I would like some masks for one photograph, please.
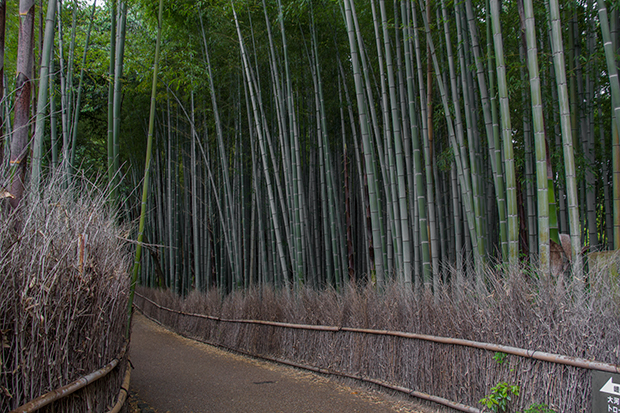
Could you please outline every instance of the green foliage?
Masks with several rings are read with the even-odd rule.
[[[499,413],[504,413],[508,412],[513,396],[519,396],[520,389],[518,385],[511,385],[506,382],[501,382],[491,389],[491,393],[480,400],[480,403],[484,405],[492,411]]]
[[[527,409],[522,412],[525,413],[555,413],[555,411],[549,408],[548,405],[544,404],[533,404]]]
[[[495,352],[493,358],[498,364],[502,365],[506,360],[507,354],[502,352]]]

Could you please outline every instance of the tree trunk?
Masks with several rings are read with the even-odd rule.
[[[19,8],[20,18],[18,51],[16,69],[17,73],[15,99],[14,122],[13,134],[11,144],[11,155],[10,159],[11,171],[11,181],[10,192],[14,198],[10,198],[10,204],[15,210],[19,205],[24,194],[28,152],[29,152],[30,130],[29,124],[30,120],[30,112],[31,94],[33,86],[34,32],[34,25],[35,5],[34,0],[20,0]]]

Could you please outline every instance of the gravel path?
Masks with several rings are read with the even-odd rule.
[[[236,355],[177,335],[136,313],[134,317],[130,355],[133,366],[130,388],[130,411],[147,413],[257,412],[330,412],[365,412],[369,413],[406,412],[419,413],[432,411],[407,401],[400,401],[384,394],[347,386],[314,374],[288,367]]]

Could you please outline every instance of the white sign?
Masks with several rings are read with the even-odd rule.
[[[620,396],[620,384],[616,383],[613,382],[613,377],[610,377],[608,381],[606,383],[600,390],[600,392],[611,394],[615,395]]]
[[[620,413],[620,374],[616,374],[592,370],[592,413]]]

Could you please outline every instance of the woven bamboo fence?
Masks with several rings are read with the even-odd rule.
[[[619,372],[620,337],[618,288],[611,285],[610,271],[606,268],[597,273],[596,282],[591,282],[589,295],[577,302],[569,287],[559,283],[546,283],[518,274],[502,277],[490,275],[485,292],[465,283],[457,288],[445,288],[436,295],[408,293],[395,284],[381,294],[370,288],[350,288],[343,294],[303,290],[295,294],[264,289],[222,297],[218,293],[192,294],[184,299],[163,291],[140,288],[136,303],[144,313],[181,334],[244,353],[364,380],[421,396],[430,395],[438,402],[467,412],[482,409],[480,401],[499,382],[519,385],[521,391],[510,411],[522,411],[535,404],[545,404],[557,412],[590,412],[591,369]]]

